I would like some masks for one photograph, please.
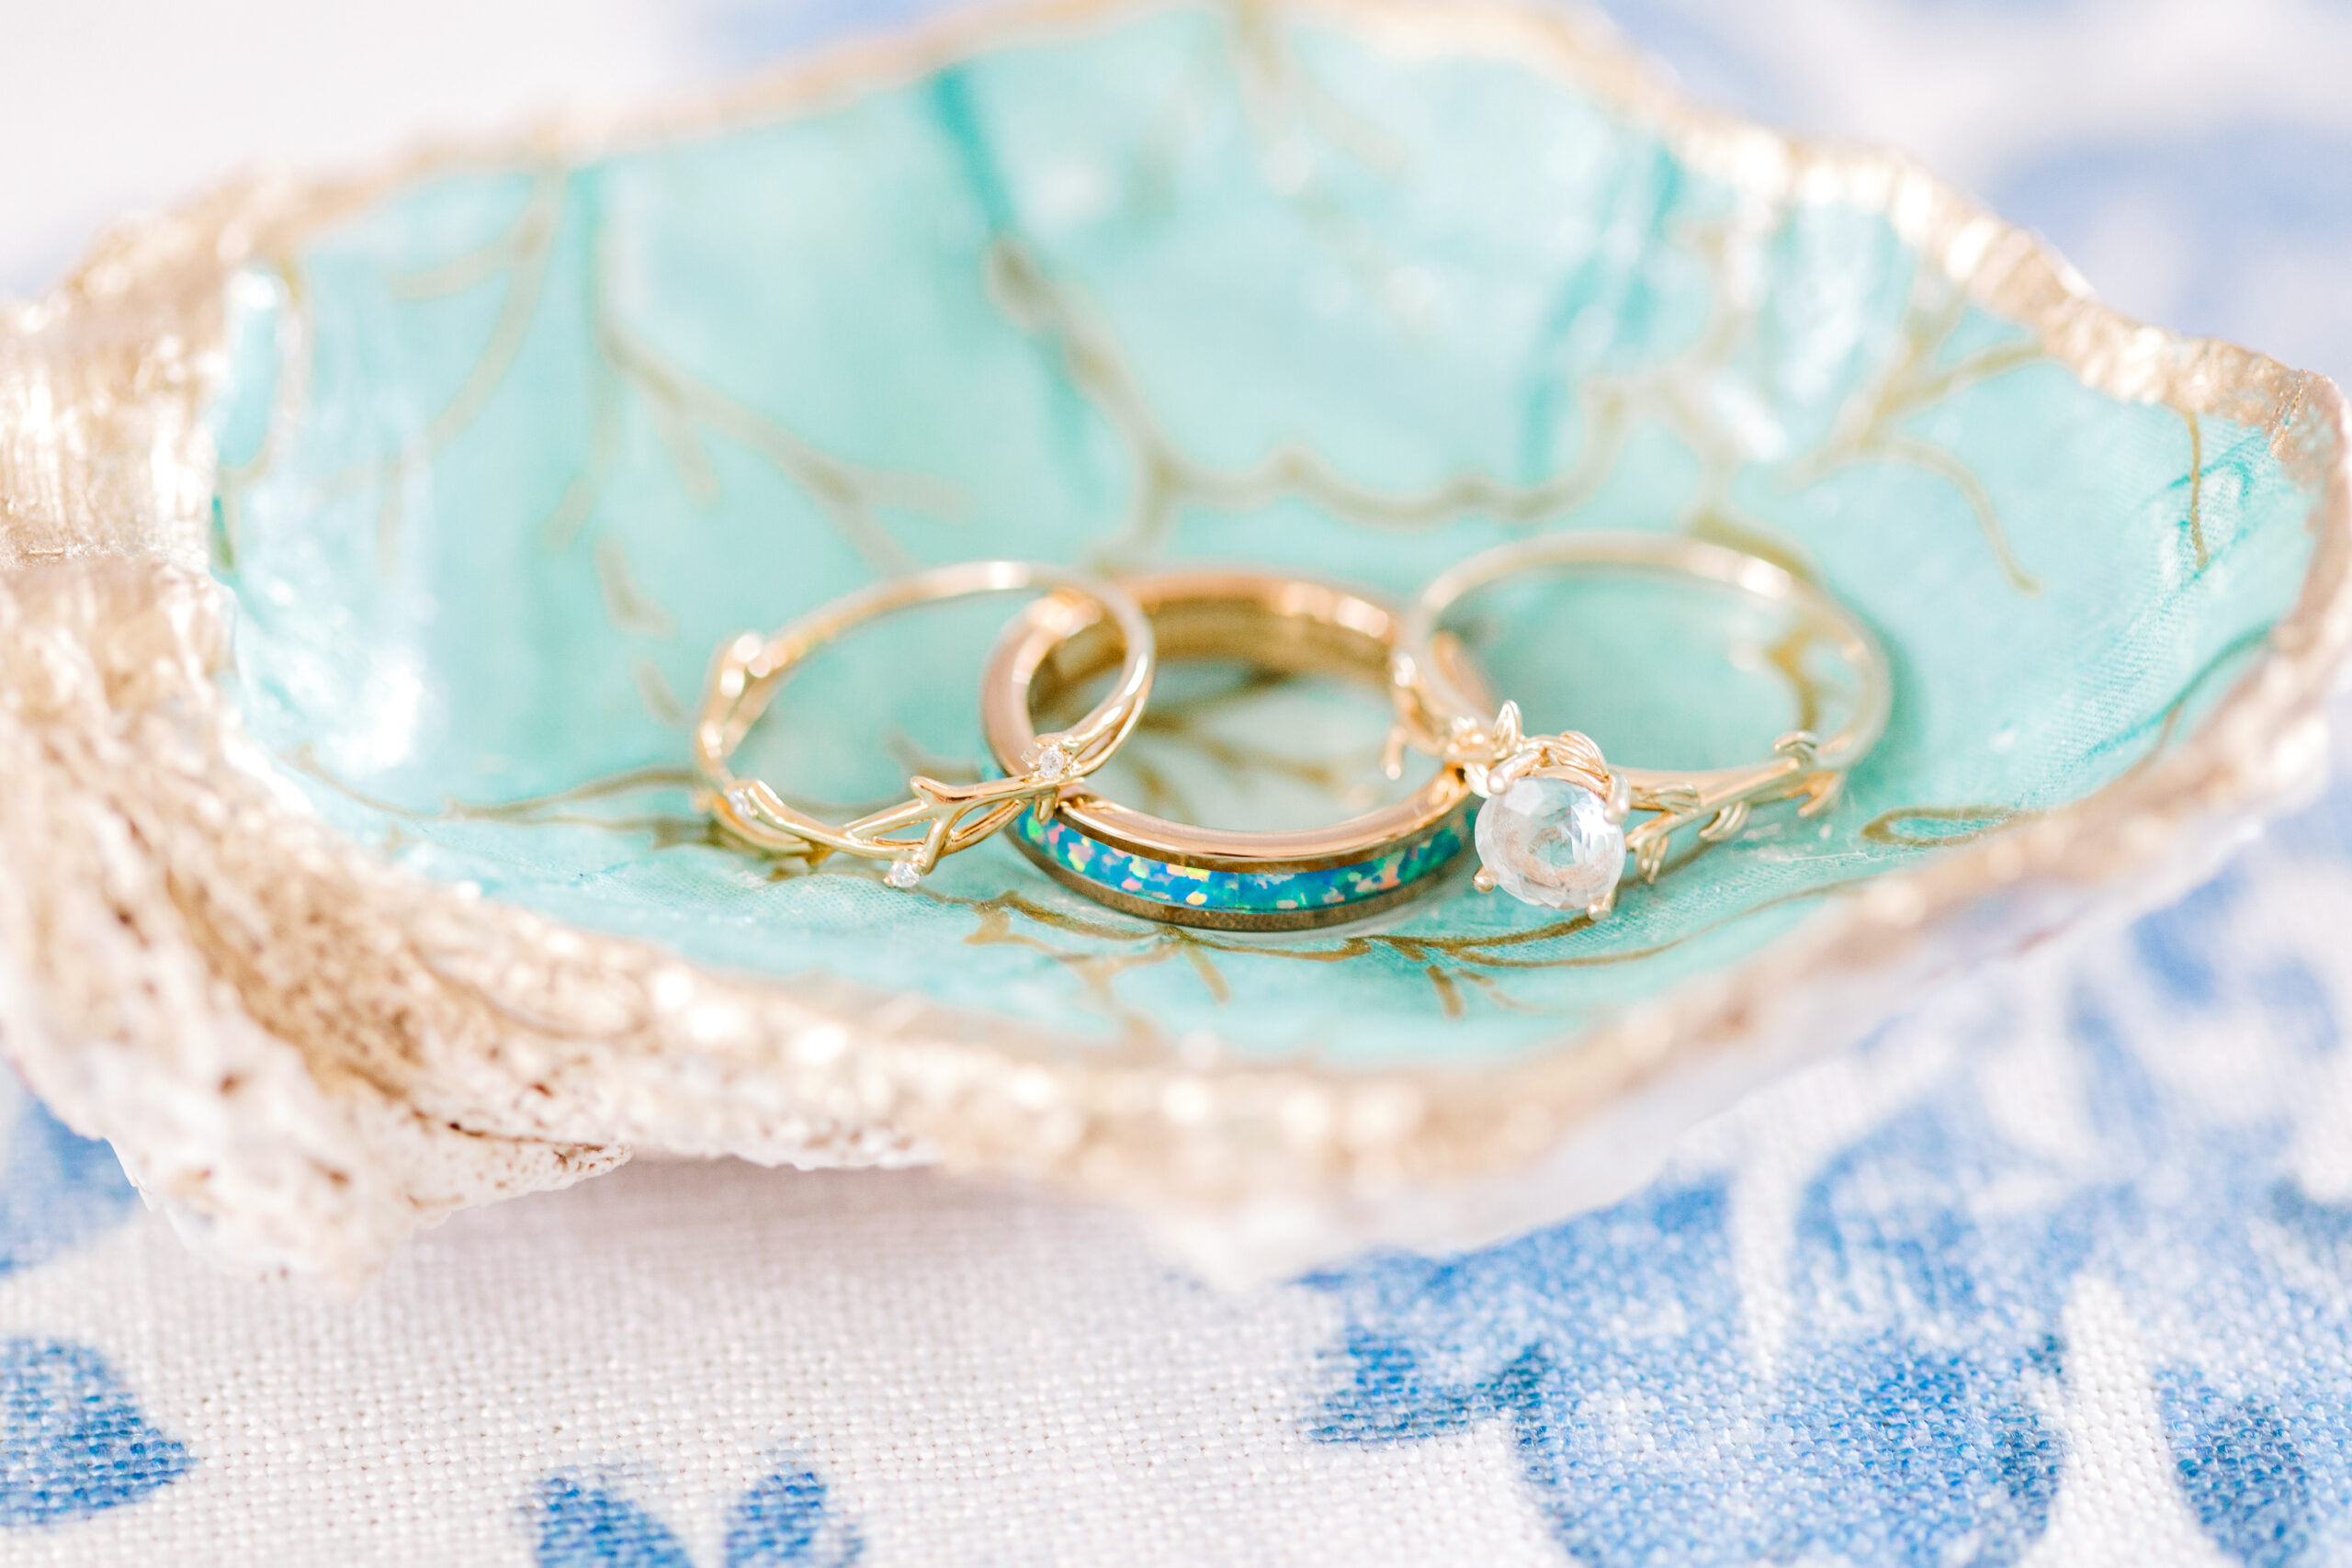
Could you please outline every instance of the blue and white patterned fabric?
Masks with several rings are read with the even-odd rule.
[[[17,1097],[0,1114],[0,1562],[694,1565],[1162,1562],[1723,1564],[2314,1564],[2352,1561],[2352,776],[2176,908],[1965,987],[1695,1132],[1657,1183],[1611,1210],[1465,1258],[1384,1257],[1241,1297],[1169,1272],[1123,1220],[917,1174],[797,1177],[730,1166],[654,1166],[452,1221],[355,1301],[209,1269],[139,1204],[108,1156]],[[1706,92],[1769,118],[1904,144],[2049,233],[2128,310],[2352,373],[2352,10],[2311,0],[1628,0],[1620,20]],[[710,0],[684,8],[589,6],[580,24],[702,74],[881,14]]]

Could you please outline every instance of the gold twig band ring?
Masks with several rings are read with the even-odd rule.
[[[1013,840],[1041,868],[1092,900],[1156,920],[1224,930],[1293,931],[1361,918],[1412,897],[1464,847],[1462,810],[1470,794],[1457,769],[1442,767],[1410,796],[1391,806],[1324,827],[1293,831],[1234,831],[1193,826],[1153,816],[1073,784],[1064,786],[1057,811],[1015,824]],[[1333,675],[1385,688],[1401,620],[1394,608],[1354,590],[1285,574],[1230,569],[1169,572],[1123,581],[1153,624],[1164,660],[1233,660],[1282,673]],[[1034,743],[1033,705],[1046,705],[1106,669],[1111,650],[1098,607],[1058,597],[1032,605],[1009,629],[991,659],[982,687],[983,722],[991,750],[1009,772]]]
[[[1049,812],[1062,787],[1099,768],[1126,738],[1143,711],[1153,679],[1155,654],[1152,628],[1133,598],[1105,581],[1070,569],[1025,561],[990,560],[957,564],[893,578],[833,601],[768,637],[747,631],[721,647],[714,661],[695,730],[695,761],[707,786],[706,807],[726,829],[754,847],[817,861],[835,852],[888,862],[886,881],[908,889],[941,858],[983,840],[1027,810]],[[785,802],[764,780],[737,778],[729,761],[788,673],[819,649],[862,622],[922,604],[980,594],[1022,591],[1052,591],[1055,604],[1082,605],[1114,634],[1117,676],[1108,694],[1069,729],[1028,739],[1005,765],[1007,777],[957,785],[918,775],[910,780],[910,799],[844,825],[829,824]]]
[[[1549,536],[1503,546],[1457,564],[1427,585],[1407,614],[1391,670],[1399,710],[1398,737],[1460,769],[1470,789],[1484,799],[1476,826],[1482,891],[1500,886],[1524,901],[1557,908],[1582,908],[1596,920],[1611,911],[1629,854],[1645,882],[1659,874],[1674,833],[1693,827],[1702,845],[1737,835],[1756,805],[1802,795],[1801,815],[1816,816],[1834,805],[1848,771],[1877,742],[1887,722],[1893,695],[1889,664],[1875,634],[1852,611],[1779,564],[1741,551],[1677,535],[1590,532]],[[1840,728],[1825,739],[1802,730],[1780,737],[1769,758],[1742,766],[1682,772],[1617,766],[1584,734],[1527,735],[1515,702],[1494,708],[1465,679],[1462,651],[1440,629],[1445,614],[1473,592],[1506,578],[1538,570],[1596,570],[1694,578],[1720,584],[1790,611],[1852,671],[1855,690]]]

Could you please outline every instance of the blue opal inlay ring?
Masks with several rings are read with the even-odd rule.
[[[1167,820],[1105,798],[1080,781],[1067,785],[1050,817],[1024,816],[1011,827],[1015,843],[1043,870],[1094,901],[1158,921],[1231,931],[1295,931],[1364,918],[1423,892],[1465,844],[1464,810],[1471,794],[1460,770],[1447,765],[1401,802],[1328,826],[1294,831],[1225,831]],[[1358,590],[1288,574],[1234,568],[1166,572],[1120,581],[1151,623],[1161,661],[1234,660],[1279,673],[1339,676],[1385,692],[1401,622],[1395,608]],[[1035,744],[1035,713],[1112,666],[1119,645],[1100,604],[1067,594],[1037,602],[1012,625],[991,658],[983,686],[983,716],[989,747],[1008,772]]]

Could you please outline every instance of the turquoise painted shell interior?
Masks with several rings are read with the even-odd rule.
[[[329,819],[418,872],[739,973],[837,976],[1102,1043],[1213,1035],[1246,1055],[1362,1066],[1503,1060],[1758,950],[1874,876],[2098,790],[2193,728],[2298,593],[2312,502],[2253,429],[2091,391],[2016,324],[1969,304],[1871,210],[1762,201],[1681,163],[1665,141],[1556,75],[1501,58],[1389,53],[1332,16],[1176,7],[1006,44],[947,70],[569,165],[469,166],[420,176],[236,280],[218,430],[217,570],[239,602],[232,687],[251,729]],[[838,858],[809,873],[712,842],[688,792],[686,730],[713,646],[909,565],[1009,554],[1130,569],[1199,558],[1274,563],[1403,595],[1447,562],[1534,529],[1678,529],[1770,552],[1811,573],[1879,629],[1895,665],[1893,727],[1824,821],[1762,810],[1745,834],[1626,894],[1600,926],[1473,891],[1459,863],[1429,898],[1366,926],[1274,938],[1170,931],[1085,902],[996,841],[948,861],[910,895]],[[1480,599],[1462,626],[1496,683],[1544,728],[1585,728],[1620,761],[1671,767],[1743,761],[1839,695],[1765,614],[1696,589],[1600,579],[1520,583]],[[779,789],[849,809],[889,800],[908,768],[978,773],[978,671],[1011,600],[904,615],[842,643],[786,689],[752,750]],[[1104,781],[1123,799],[1223,826],[1281,826],[1370,804],[1385,712],[1369,687],[1277,688],[1202,669],[1170,671],[1150,732]]]

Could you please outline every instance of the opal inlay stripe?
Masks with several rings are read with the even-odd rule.
[[[1173,907],[1254,913],[1283,913],[1343,907],[1389,893],[1444,866],[1464,846],[1461,817],[1453,817],[1419,839],[1370,859],[1351,864],[1312,871],[1234,872],[1183,866],[1119,851],[1085,836],[1057,816],[1042,826],[1024,811],[1012,830],[1073,876],[1134,897]]]

